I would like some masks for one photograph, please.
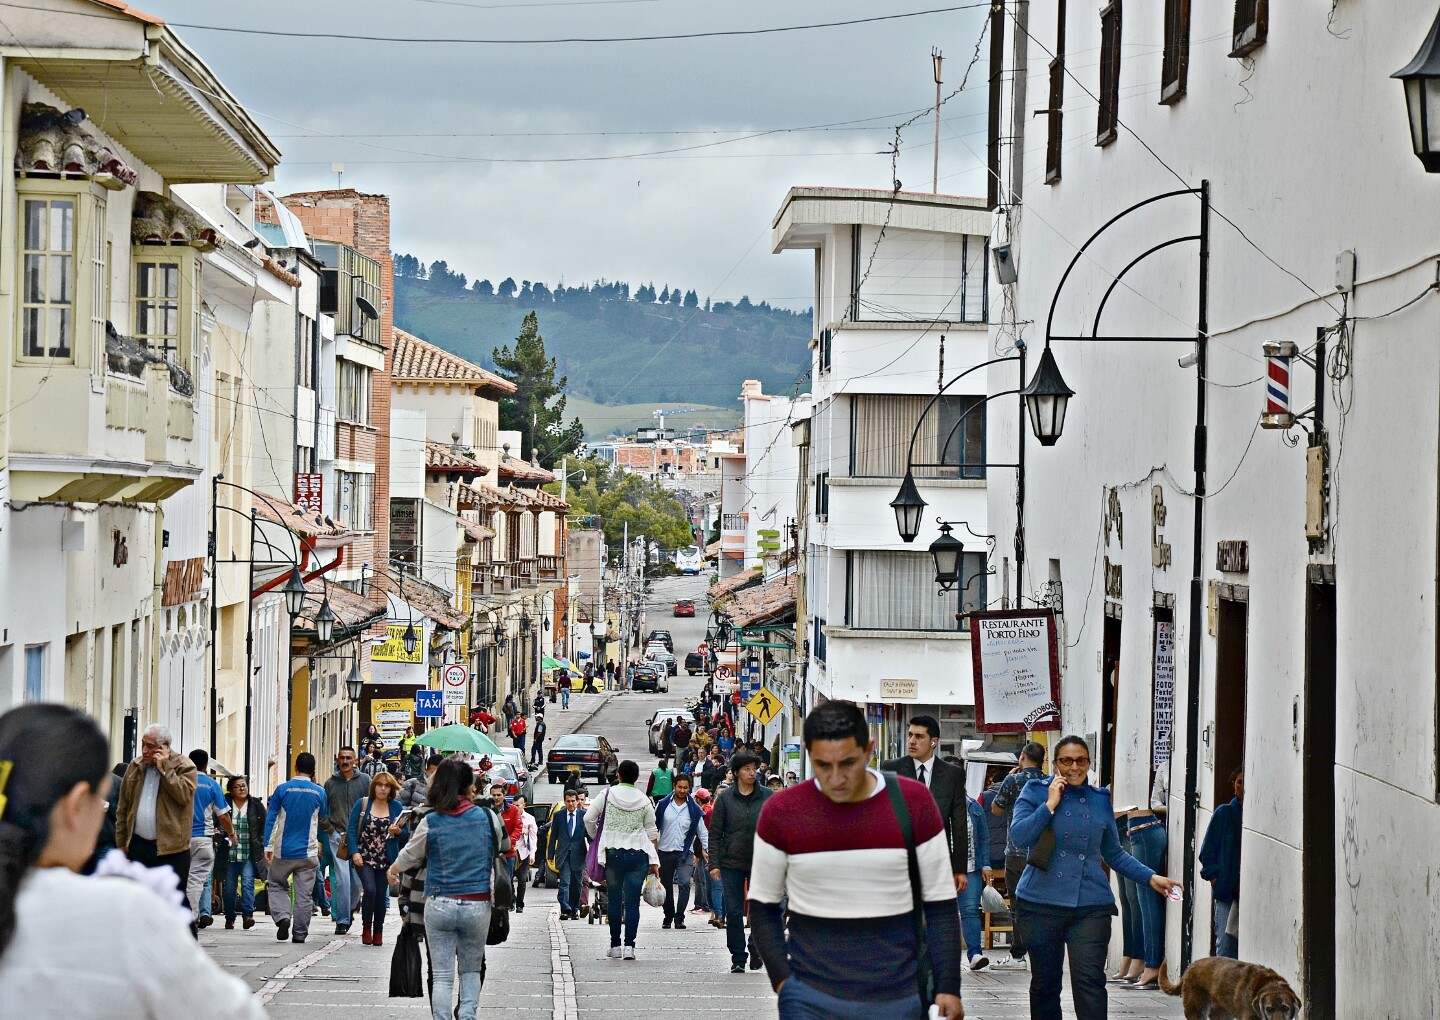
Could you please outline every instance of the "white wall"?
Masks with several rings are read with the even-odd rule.
[[[1262,342],[1285,339],[1310,347],[1317,327],[1336,324],[1345,305],[1332,286],[1336,253],[1354,248],[1362,284],[1347,305],[1354,316],[1386,314],[1433,285],[1440,232],[1440,179],[1425,175],[1410,150],[1401,88],[1387,76],[1411,57],[1431,25],[1434,9],[1389,2],[1379,11],[1348,4],[1291,11],[1272,23],[1268,42],[1245,62],[1229,58],[1230,9],[1194,7],[1188,95],[1171,109],[1155,104],[1162,35],[1158,3],[1126,10],[1120,117],[1187,181],[1212,181],[1209,403],[1210,496],[1206,505],[1202,580],[1249,585],[1247,772],[1240,953],[1299,984],[1303,739],[1295,741],[1292,712],[1305,698],[1304,583],[1309,562],[1334,563],[1339,613],[1335,803],[1339,873],[1333,918],[1308,919],[1336,930],[1338,1016],[1434,1016],[1440,1009],[1429,968],[1388,965],[1403,944],[1427,960],[1440,952],[1440,914],[1412,892],[1431,883],[1433,866],[1412,851],[1440,836],[1436,789],[1435,545],[1437,489],[1436,350],[1423,341],[1440,327],[1440,299],[1432,295],[1398,315],[1354,324],[1352,357],[1329,388],[1331,541],[1312,555],[1304,536],[1305,453],[1254,427],[1261,406]],[[1189,596],[1195,372],[1175,365],[1187,346],[1057,344],[1058,365],[1076,393],[1062,440],[1048,451],[1029,444],[1026,594],[1038,594],[1055,557],[1064,576],[1068,662],[1063,691],[1065,730],[1084,733],[1099,728],[1104,557],[1123,570],[1120,729],[1116,797],[1132,801],[1148,779],[1150,654],[1148,610],[1156,592],[1174,594],[1177,625],[1176,762],[1172,771],[1171,875],[1180,875]],[[1093,147],[1093,102],[1068,81],[1064,176],[1048,188],[1029,167],[1015,312],[1037,353],[1051,297],[1076,244],[1132,202],[1177,187],[1176,178],[1124,130],[1109,147]],[[1163,202],[1113,227],[1092,249],[1057,302],[1057,333],[1086,328],[1110,274],[1153,243],[1196,229],[1196,201]],[[1171,249],[1133,272],[1112,300],[1101,333],[1194,334],[1196,313],[1195,249]],[[1032,86],[1055,40],[1055,2],[1030,6]],[[1098,48],[1098,17],[1070,6],[1069,52],[1089,56]],[[1201,727],[1215,717],[1215,644],[1208,631],[1201,640]],[[1151,488],[1164,495],[1172,565],[1153,565]],[[1013,487],[992,477],[991,521],[1007,546],[1013,519]],[[1223,576],[1215,567],[1220,540],[1249,541],[1249,573]],[[1015,452],[1014,414],[991,415],[993,455]],[[1208,952],[1208,889],[1197,893],[1195,955]],[[1105,541],[1103,502],[1114,486],[1125,530]],[[1292,391],[1298,408],[1314,399],[1313,373],[1297,363]],[[1201,835],[1217,778],[1200,754]],[[1179,959],[1179,908],[1169,907],[1168,957]],[[1028,149],[1042,152],[1043,121],[1035,120]],[[1093,88],[1091,60],[1075,71]]]

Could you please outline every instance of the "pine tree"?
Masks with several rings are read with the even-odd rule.
[[[668,304],[670,300],[670,289],[667,284],[663,289],[658,300],[662,304]]]
[[[512,277],[508,277],[497,286],[497,294],[502,298],[511,298],[515,293],[517,288],[515,282]]]
[[[699,301],[697,293],[692,289],[685,294],[684,301],[684,307],[691,308],[699,308]]]
[[[521,432],[521,450],[513,452],[527,460],[532,450],[538,449],[541,460],[551,464],[563,454],[574,453],[584,442],[584,427],[578,419],[572,419],[567,426],[564,421],[568,377],[556,378],[557,362],[553,357],[547,359],[543,338],[538,332],[538,316],[532,311],[525,318],[514,346],[493,349],[492,357],[499,374],[516,386],[516,393],[500,401],[500,429]]]

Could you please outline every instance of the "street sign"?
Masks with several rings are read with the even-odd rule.
[[[782,707],[782,702],[774,695],[764,687],[759,687],[744,705],[745,709],[762,725],[767,725],[775,720]]]
[[[416,691],[415,702],[415,713],[417,717],[426,718],[439,718],[444,716],[444,698],[445,692],[438,690],[429,690],[424,689]]]
[[[443,667],[441,671],[442,686],[445,705],[463,705],[467,704],[466,687],[469,676],[468,671],[463,664],[452,663]]]

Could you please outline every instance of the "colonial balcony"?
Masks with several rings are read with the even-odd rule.
[[[41,364],[24,363],[14,366],[11,423],[12,499],[23,501],[78,502],[120,501],[156,503],[193,483],[201,475],[202,440],[196,441],[194,383],[182,368],[153,356],[139,344],[110,332],[107,343],[92,352],[93,366],[83,355],[71,363]]]

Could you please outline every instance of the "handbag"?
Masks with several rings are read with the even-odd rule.
[[[421,959],[416,925],[403,924],[393,952],[389,988],[389,997],[422,997],[424,993],[421,971]]]
[[[505,863],[506,836],[503,824],[497,813],[487,806],[485,808],[490,818],[495,851],[492,863],[491,892],[492,918],[497,913],[504,914],[514,907],[514,887],[509,869]]]
[[[1027,863],[1042,871],[1046,870],[1054,851],[1056,839],[1052,828],[1047,827],[1036,841],[1027,857]]]
[[[601,844],[609,801],[609,791],[604,794],[605,802],[595,835],[591,842],[587,852],[585,864],[585,875],[591,881],[598,884],[605,880],[605,865],[601,858]]]
[[[912,895],[912,912],[916,949],[916,983],[922,1006],[929,1007],[936,999],[936,980],[929,947],[915,837],[911,817],[897,778],[893,774],[883,773],[887,793],[901,830],[907,854],[907,864]]]
[[[492,909],[486,941],[486,945],[497,945],[507,941],[510,931],[509,914],[507,910]]]

